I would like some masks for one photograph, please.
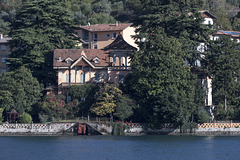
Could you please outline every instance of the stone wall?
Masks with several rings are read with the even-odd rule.
[[[55,134],[62,133],[67,130],[72,129],[72,133],[74,128],[72,127],[76,124],[74,123],[59,123],[41,124],[35,124],[31,123],[33,124],[4,124],[0,125],[0,133],[12,133],[10,134],[19,133],[24,133],[41,134]]]
[[[240,123],[233,123],[229,122],[231,123],[210,123],[198,124],[198,128],[196,128],[190,131],[189,129],[188,129],[186,134],[190,134],[189,133],[197,135],[240,135]],[[140,125],[140,124],[131,127],[125,130],[125,134],[129,135],[134,134],[181,134],[179,129],[174,128],[170,127],[167,126],[161,129],[153,129],[150,127],[144,125]]]

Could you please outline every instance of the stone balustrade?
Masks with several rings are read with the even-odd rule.
[[[30,124],[21,124],[15,123],[17,124],[4,124],[0,125],[0,133],[37,133],[39,134],[44,133],[50,134],[59,133],[65,131],[69,129],[75,125],[75,123],[59,123],[41,124],[32,123]]]
[[[198,128],[240,128],[240,123],[233,123],[229,122],[231,123],[208,123],[198,124]]]

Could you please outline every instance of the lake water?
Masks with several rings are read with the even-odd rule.
[[[147,135],[149,136],[28,136],[12,136],[0,137],[0,160],[75,160],[240,160],[240,136],[212,136],[208,137],[194,136],[169,136],[165,135],[153,136]]]

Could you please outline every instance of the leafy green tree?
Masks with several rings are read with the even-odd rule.
[[[232,26],[233,30],[236,31],[240,31],[240,10],[237,15],[231,18],[230,19]]]
[[[94,4],[93,7],[93,11],[96,13],[105,13],[110,14],[112,10],[111,7],[111,2],[110,2],[107,0],[100,0],[100,1]]]
[[[99,90],[99,86],[96,84],[85,84],[81,85],[78,86],[76,84],[75,86],[71,86],[69,90],[69,95],[71,96],[72,102],[70,102],[71,107],[73,110],[71,111],[75,113],[71,113],[73,114],[77,117],[82,116],[86,116],[89,114],[90,108],[95,102],[96,101],[94,96],[97,91]]]
[[[45,84],[55,82],[55,73],[52,66],[53,59],[53,50],[59,48],[64,49],[69,48],[73,48],[75,43],[75,37],[73,36],[74,30],[73,32],[74,26],[72,16],[66,8],[62,3],[56,0],[36,0],[28,3],[24,3],[23,7],[18,11],[16,15],[16,19],[11,25],[11,30],[10,35],[12,38],[12,43],[11,43],[13,50],[9,57],[10,65],[10,69],[15,69],[21,66],[24,66],[32,70],[35,77],[37,77],[40,82]]]
[[[239,44],[234,41],[231,40],[230,37],[221,37],[219,40],[213,41],[209,44],[205,59],[206,59],[206,67],[213,78],[212,84],[213,88],[213,95],[214,103],[217,104],[224,104],[225,108],[226,111],[227,109],[227,104],[238,105],[239,105],[238,100],[239,102],[239,82],[237,82],[237,78],[240,74],[240,55]]]
[[[41,95],[42,87],[39,83],[36,78],[32,77],[30,70],[25,68],[26,67],[20,67],[19,69],[3,74],[0,79],[0,92],[2,93],[0,97],[0,101],[1,107],[7,110],[14,109],[21,113],[30,111],[32,108],[32,106],[40,100],[41,100]]]
[[[21,114],[20,117],[20,123],[32,123],[32,119],[31,115],[25,112]]]
[[[101,13],[99,14],[93,14],[91,18],[89,20],[90,23],[93,24],[106,24],[115,23],[115,21],[114,17],[113,17],[110,15],[105,13]]]
[[[114,116],[118,117],[121,121],[123,121],[127,119],[128,118],[133,115],[133,111],[136,107],[136,105],[135,101],[128,96],[127,95],[123,95],[116,104],[116,110],[114,114]]]
[[[99,90],[96,94],[95,96],[96,100],[96,103],[92,105],[91,110],[91,111],[100,116],[104,116],[109,114],[112,122],[113,118],[113,113],[115,112],[117,104],[116,106],[116,104],[118,100],[122,95],[122,91],[117,87],[113,84],[104,84]]]

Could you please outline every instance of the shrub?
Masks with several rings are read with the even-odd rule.
[[[21,114],[20,117],[20,123],[32,123],[32,119],[31,115],[25,112]]]

